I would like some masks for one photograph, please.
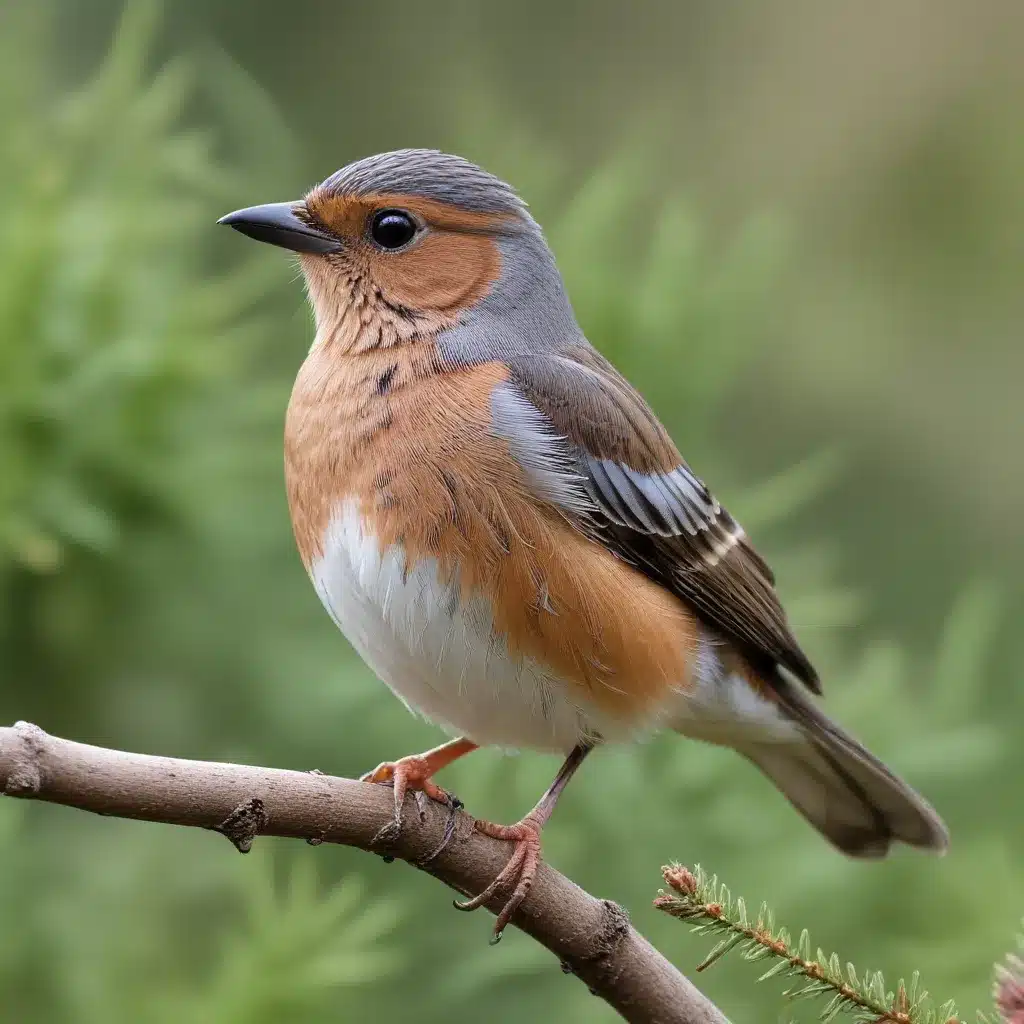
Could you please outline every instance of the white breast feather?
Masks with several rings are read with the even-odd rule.
[[[427,558],[409,567],[400,545],[381,552],[375,538],[365,532],[355,501],[346,501],[335,514],[325,536],[322,556],[310,570],[318,594],[333,620],[376,674],[411,708],[455,734],[466,735],[479,744],[567,752],[583,735],[598,732],[611,740],[624,731],[594,708],[570,685],[562,682],[530,658],[510,654],[503,638],[494,632],[492,611],[483,597],[462,601],[456,582],[442,583],[435,560]]]

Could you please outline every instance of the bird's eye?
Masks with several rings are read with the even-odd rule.
[[[371,225],[370,232],[373,241],[382,248],[388,250],[396,250],[408,244],[416,234],[417,228],[416,223],[409,214],[400,210],[388,209],[377,212],[373,218]]]

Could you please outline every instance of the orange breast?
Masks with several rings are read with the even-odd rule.
[[[675,691],[689,686],[699,631],[694,617],[677,598],[578,532],[554,508],[535,499],[506,443],[490,433],[490,392],[508,376],[504,365],[492,363],[454,371],[442,369],[430,342],[335,358],[324,344],[314,347],[296,382],[286,424],[286,470],[289,500],[298,546],[307,569],[319,558],[327,525],[343,499],[357,498],[364,522],[383,548],[400,544],[410,568],[423,558],[435,558],[445,579],[457,579],[462,593],[486,595],[493,607],[495,629],[505,635],[510,651],[536,659],[615,719],[637,721],[653,716]]]

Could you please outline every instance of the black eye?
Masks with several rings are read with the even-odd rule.
[[[410,215],[400,210],[389,209],[380,211],[374,215],[370,230],[371,236],[378,245],[387,250],[395,250],[402,247],[412,240],[416,233],[417,225]]]

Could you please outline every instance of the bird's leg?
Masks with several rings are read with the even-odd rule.
[[[411,789],[416,794],[421,820],[424,818],[424,807],[419,801],[423,796],[447,806],[451,811],[461,807],[461,802],[434,782],[431,776],[460,757],[477,749],[477,744],[465,738],[458,738],[420,754],[403,757],[393,762],[384,762],[361,777],[361,781],[373,783],[392,783],[394,791],[394,815],[390,830],[395,835],[402,827],[402,810],[406,793]]]
[[[549,819],[564,788],[592,748],[592,744],[581,743],[576,746],[566,759],[552,783],[535,806],[523,819],[512,825],[502,825],[480,820],[474,822],[475,829],[493,838],[515,842],[515,847],[509,860],[499,874],[483,892],[469,900],[454,902],[457,909],[471,911],[489,902],[497,892],[511,890],[511,894],[496,919],[491,943],[499,942],[504,929],[530,890],[541,858],[541,830]]]

